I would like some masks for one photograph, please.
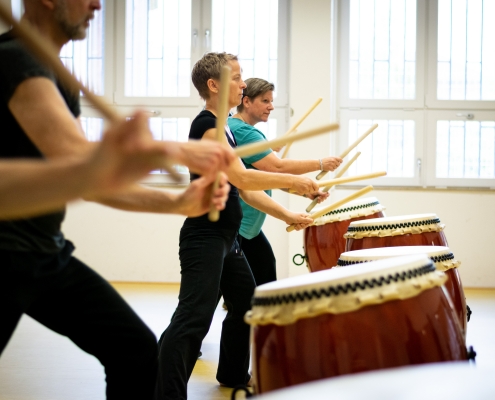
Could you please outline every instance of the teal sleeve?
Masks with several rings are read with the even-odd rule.
[[[239,146],[252,143],[266,140],[266,138],[261,131],[241,121],[240,120],[240,124],[236,121],[231,122],[229,118],[229,126]],[[243,161],[248,164],[252,164],[262,159],[272,152],[271,148],[266,151],[250,156],[243,158]]]

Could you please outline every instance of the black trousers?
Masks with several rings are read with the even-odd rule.
[[[181,264],[181,283],[178,306],[169,325],[160,338],[159,361],[159,372],[157,382],[156,399],[183,400],[187,398],[187,384],[197,359],[201,344],[209,329],[218,301],[219,289],[223,293],[224,299],[228,306],[228,312],[223,322],[220,343],[220,354],[216,378],[221,383],[231,386],[248,383],[250,377],[248,372],[250,357],[250,349],[249,340],[250,328],[244,321],[244,315],[249,309],[255,285],[251,271],[236,239],[237,231],[233,230],[187,225],[187,221],[181,230],[179,255]]]
[[[25,313],[50,329],[69,338],[84,351],[95,356],[105,368],[107,387],[106,391],[107,399],[152,399],[156,379],[157,357],[156,337],[106,280],[71,255],[74,246],[68,241],[65,247],[59,254],[38,254],[0,250],[0,354],[5,347],[23,313]]]
[[[255,238],[247,239],[243,237],[240,239],[241,248],[248,262],[254,277],[257,286],[277,280],[276,271],[276,260],[271,245],[262,230]]]

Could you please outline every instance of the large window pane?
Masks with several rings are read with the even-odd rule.
[[[389,177],[414,177],[415,143],[415,122],[412,120],[381,120],[351,119],[349,122],[349,130],[348,141],[350,145],[353,142],[374,124],[379,124],[378,128],[362,142],[358,146],[356,150],[363,152],[358,159],[351,167],[349,171],[350,175],[369,173],[371,171],[375,171],[386,170]]]
[[[253,77],[262,78],[271,82],[277,87],[278,48],[278,0],[254,0],[250,1],[234,0],[212,0],[212,51],[223,51],[238,55],[243,72],[243,79]]]
[[[436,178],[495,178],[495,121],[457,121],[439,120],[437,124]]]
[[[441,100],[495,100],[495,48],[493,44],[493,38],[495,38],[495,0],[438,0],[438,41],[437,64],[438,73],[437,90],[437,98]]]
[[[187,142],[190,126],[190,118],[158,118],[154,117],[149,119],[149,126],[155,140]],[[188,171],[185,166],[176,166],[177,171],[186,173]],[[162,170],[156,170],[152,173],[166,173]]]
[[[186,97],[190,95],[191,47],[191,0],[126,0],[125,62],[125,95],[131,97]]]
[[[102,0],[102,9],[95,12],[95,17],[90,23],[87,34],[87,39],[80,41],[69,41],[61,50],[60,57],[65,66],[72,72],[93,92],[100,95],[104,95],[104,45],[105,39],[104,32],[105,10],[105,2]]]
[[[416,0],[350,0],[349,48],[349,98],[354,99],[416,99]]]

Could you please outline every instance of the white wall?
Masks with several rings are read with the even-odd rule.
[[[82,203],[69,207],[68,217],[64,227],[67,236],[75,241],[77,246],[76,255],[82,258],[108,279],[116,281],[178,281],[180,277],[178,257],[178,237],[183,218],[175,216],[127,213],[92,204]],[[452,250],[458,259],[463,263],[460,269],[464,287],[495,287],[495,272],[490,264],[495,258],[495,246],[492,229],[495,225],[495,214],[491,207],[495,202],[495,193],[479,191],[419,190],[376,190],[371,194],[387,207],[387,215],[401,215],[431,212],[436,213],[446,225],[445,232]],[[310,2],[302,0],[292,0],[290,75],[291,106],[294,110],[293,124],[318,97],[323,97],[323,101],[304,123],[304,129],[330,122],[330,37],[330,0],[314,0]],[[283,223],[269,218],[264,229],[274,248],[277,259],[279,277],[283,277],[306,273],[305,267],[292,265],[292,256],[302,251],[302,232],[286,234]],[[327,149],[335,149],[334,134],[311,139],[293,146],[291,156],[295,158],[318,158],[329,154]],[[274,197],[293,210],[305,210],[307,200],[276,191]],[[335,199],[346,196],[350,192],[343,190],[335,192]]]

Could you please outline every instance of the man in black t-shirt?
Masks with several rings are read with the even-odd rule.
[[[0,222],[0,353],[3,349],[24,312],[54,331],[66,336],[84,350],[98,358],[105,368],[107,385],[107,399],[148,399],[152,396],[156,374],[156,337],[108,283],[92,270],[72,255],[73,245],[65,239],[59,228],[64,218],[64,209],[49,214],[31,218]],[[51,71],[41,66],[10,33],[0,35],[0,118],[2,125],[0,136],[0,159],[27,158],[46,158],[50,160],[69,156],[88,157],[98,146],[85,140],[78,120],[80,109],[78,96],[58,85]],[[166,143],[163,150],[174,162],[186,165],[193,171],[205,171],[205,175],[180,195],[135,185],[116,195],[94,195],[88,199],[125,210],[200,215],[209,209],[209,187],[218,169],[225,169],[234,157],[232,152],[217,145],[207,147],[202,143]],[[48,40],[59,50],[69,40],[83,38],[93,13],[100,8],[99,2],[44,2],[40,0],[25,1],[25,17]],[[225,201],[228,187],[224,178],[223,185],[215,194],[214,204],[219,209]]]

